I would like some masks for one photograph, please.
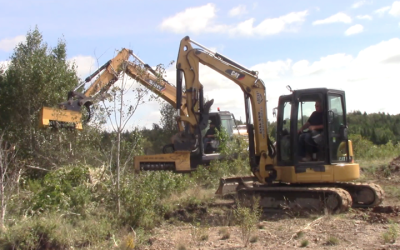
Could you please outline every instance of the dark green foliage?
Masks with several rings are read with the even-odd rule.
[[[91,162],[94,158],[99,157],[98,151],[94,150],[95,154],[87,152],[88,145],[96,147],[94,142],[97,138],[98,132],[95,128],[89,128],[82,132],[74,131],[59,131],[55,133],[49,130],[42,130],[38,128],[39,111],[44,106],[53,107],[67,98],[67,93],[77,85],[78,79],[75,72],[76,66],[67,61],[66,43],[61,38],[53,49],[45,43],[39,30],[35,28],[27,33],[25,42],[18,45],[11,56],[9,66],[2,75],[0,82],[0,129],[6,132],[6,140],[17,145],[19,156],[31,165],[49,169],[61,165],[83,160]],[[37,171],[31,171],[33,175],[38,175]]]
[[[380,145],[387,144],[390,140],[394,144],[400,143],[400,114],[394,115],[387,114],[383,113],[376,113],[368,114],[364,112],[363,114],[359,111],[355,111],[347,115],[347,121],[349,128],[349,134],[358,134],[372,142],[373,144]]]
[[[19,133],[30,134],[24,130],[33,129],[37,124],[37,115],[40,109],[43,105],[52,106],[66,99],[66,94],[70,90],[79,82],[75,72],[75,65],[70,65],[66,60],[66,45],[64,41],[60,40],[55,48],[51,48],[42,40],[42,35],[36,27],[34,30],[27,33],[26,39],[26,43],[21,43],[15,48],[8,68],[5,73],[5,78],[0,89],[0,97],[2,118],[0,123],[0,127],[14,130]],[[13,124],[19,124],[19,126],[9,126]]]
[[[163,153],[163,147],[166,145],[171,143],[171,137],[178,132],[177,122],[174,117],[176,111],[174,107],[170,104],[164,101],[161,105],[160,112],[161,116],[160,121],[160,125],[154,123],[152,129],[143,128],[141,132],[144,138],[143,145],[144,154],[156,154]]]

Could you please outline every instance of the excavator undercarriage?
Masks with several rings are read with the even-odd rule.
[[[350,208],[369,208],[377,206],[383,201],[384,193],[380,186],[372,183],[354,183],[348,182],[326,183],[303,183],[299,184],[289,183],[260,184],[255,177],[252,176],[242,177],[224,178],[220,179],[220,184],[216,193],[217,196],[223,198],[231,198],[237,196],[238,199],[244,203],[253,202],[255,197],[258,197],[260,206],[265,210],[270,211],[286,208],[293,209],[302,209],[316,211],[320,211],[326,209],[334,213],[346,212]]]

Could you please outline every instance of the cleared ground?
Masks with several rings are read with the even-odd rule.
[[[312,214],[299,211],[282,211],[278,213],[272,213],[264,212],[258,224],[249,237],[250,242],[245,246],[242,232],[239,226],[235,224],[232,212],[235,208],[235,204],[229,201],[216,201],[212,204],[184,207],[167,216],[168,222],[158,228],[154,229],[149,239],[139,249],[228,249],[296,249],[300,248],[319,249],[400,249],[400,157],[393,160],[389,165],[374,167],[367,166],[363,168],[361,181],[366,181],[379,184],[385,191],[385,200],[379,207],[372,209],[352,209],[344,214],[332,215],[325,213]]]

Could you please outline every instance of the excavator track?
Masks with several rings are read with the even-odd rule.
[[[326,209],[333,213],[341,213],[347,211],[352,205],[352,200],[350,194],[345,190],[340,188],[326,187],[296,187],[282,186],[265,186],[243,187],[237,189],[239,200],[246,202],[254,202],[254,199],[258,197],[260,206],[265,210],[281,210],[282,208],[286,208],[300,210],[322,211]]]
[[[344,183],[335,183],[323,185],[319,184],[317,185],[319,186],[340,188],[345,190],[351,195],[353,206],[353,208],[371,208],[377,206],[383,202],[384,196],[384,192],[382,188],[378,185],[373,183],[353,183],[348,182]]]
[[[353,183],[349,182],[327,183],[289,184],[291,185],[281,184],[263,185],[259,184],[254,176],[225,178],[220,180],[220,185],[216,194],[222,196],[237,194],[243,198],[254,196],[259,197],[261,206],[267,209],[277,209],[285,206],[294,207],[299,207],[313,209],[317,209],[323,206],[334,212],[342,212],[351,207],[356,208],[369,208],[377,206],[382,203],[384,196],[384,192],[379,185],[371,183]]]

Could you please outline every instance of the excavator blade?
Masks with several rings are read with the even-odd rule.
[[[40,111],[39,126],[41,128],[53,127],[57,128],[61,127],[72,128],[79,130],[82,130],[82,115],[80,112],[68,110],[64,110],[55,108],[46,107],[42,107]]]
[[[242,188],[247,187],[257,181],[257,179],[253,176],[244,176],[242,177],[220,178],[220,183],[218,188],[215,194],[218,196],[223,197],[227,195],[229,195],[236,194],[238,189]]]

